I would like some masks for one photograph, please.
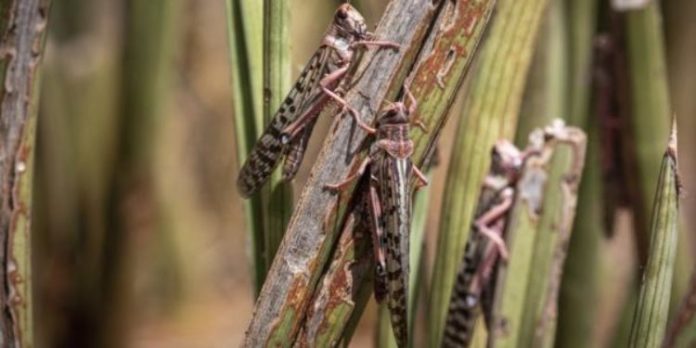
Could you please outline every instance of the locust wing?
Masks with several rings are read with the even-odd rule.
[[[407,307],[409,276],[409,241],[411,217],[411,197],[410,182],[413,170],[413,166],[409,158],[394,158],[383,152],[383,158],[375,161],[382,205],[382,228],[384,232],[386,241],[386,271],[387,303],[396,340],[400,347],[404,347],[408,340],[408,328]]]
[[[282,139],[283,129],[311,108],[323,92],[319,87],[319,83],[327,70],[327,64],[331,54],[331,48],[327,46],[321,46],[319,50],[313,55],[272,119],[250,153],[240,171],[237,181],[238,190],[242,196],[249,197],[263,185],[279,162],[281,156],[286,153]]]
[[[282,179],[285,181],[291,180],[296,174],[301,164],[312,133],[315,125],[318,119],[314,118],[309,121],[299,135],[288,144],[285,148],[285,156],[282,173]]]

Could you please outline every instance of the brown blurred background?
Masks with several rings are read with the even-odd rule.
[[[147,1],[67,0],[53,2],[42,82],[37,163],[34,253],[37,334],[40,346],[235,347],[243,337],[253,306],[242,204],[234,186],[238,167],[234,147],[225,2],[221,0],[171,0],[167,10],[146,26],[133,24],[135,19],[153,9]],[[679,118],[682,173],[687,192],[681,208],[694,224],[695,199],[689,188],[696,187],[693,151],[696,79],[696,33],[693,26],[684,25],[696,15],[696,6],[676,9],[664,0],[673,104]],[[292,0],[291,34],[294,78],[318,44],[338,1]],[[454,127],[447,127],[440,148],[441,165],[436,169],[428,232],[430,257],[433,249],[444,176]],[[622,256],[606,277],[609,287],[622,287],[621,279],[632,269],[630,233],[624,232],[605,246]],[[352,345],[367,346],[370,342],[376,309],[371,304]],[[372,29],[387,0],[358,2]],[[295,184],[303,183],[322,139],[316,135]],[[606,295],[605,315],[600,316],[598,336],[609,330],[613,299]],[[321,120],[316,134],[323,133],[330,120]],[[152,40],[153,33],[159,33],[163,40]]]

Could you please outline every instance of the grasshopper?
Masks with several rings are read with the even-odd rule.
[[[503,237],[509,211],[514,199],[516,183],[520,176],[525,160],[531,155],[538,152],[531,147],[521,152],[513,144],[503,139],[493,146],[491,168],[485,178],[479,198],[471,233],[465,247],[464,258],[457,276],[451,297],[444,334],[443,347],[467,347],[470,343],[482,293],[487,290],[499,256],[506,261],[508,253]]]
[[[415,147],[409,136],[410,127],[409,120],[416,108],[416,100],[406,86],[405,91],[411,105],[407,108],[403,102],[392,103],[378,116],[376,139],[366,159],[361,163],[356,172],[350,175],[341,183],[326,186],[334,190],[340,190],[368,171],[369,179],[367,202],[369,208],[376,265],[375,296],[380,303],[386,298],[397,343],[401,347],[405,346],[408,339],[407,305],[409,277],[409,242],[412,202],[411,186],[414,175],[419,186],[427,185],[427,178],[412,162],[410,158]],[[415,121],[419,127],[424,128],[420,121]]]
[[[344,115],[347,110],[352,115],[359,127],[372,134],[376,130],[364,123],[356,112],[340,95],[339,87],[348,76],[350,67],[357,49],[368,45],[398,48],[398,44],[382,41],[375,41],[372,33],[368,32],[364,19],[356,9],[347,3],[340,6],[335,13],[333,21],[324,37],[321,45],[309,61],[262,135],[255,145],[241,169],[237,182],[238,190],[242,196],[249,197],[263,185],[277,165],[281,157],[285,158],[283,168],[283,180],[287,181],[294,177],[302,161],[307,144],[319,114],[331,99],[342,107],[340,114]]]

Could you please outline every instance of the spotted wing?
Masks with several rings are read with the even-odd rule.
[[[309,121],[299,135],[288,144],[285,149],[285,157],[283,165],[282,178],[284,181],[288,181],[294,178],[301,164],[313,130],[318,118],[314,118]]]
[[[477,271],[483,259],[483,248],[481,241],[481,237],[477,232],[472,230],[465,247],[465,253],[457,275],[448,310],[443,341],[443,347],[468,347],[472,338],[476,320],[478,315],[480,292],[472,286],[473,281]]]
[[[381,223],[386,241],[386,255],[387,305],[390,311],[391,321],[397,343],[400,348],[406,346],[408,339],[408,328],[407,307],[409,276],[409,240],[411,220],[411,200],[410,181],[412,173],[412,163],[409,158],[394,158],[385,153],[375,163],[380,190],[380,198],[383,209]]]
[[[323,45],[311,58],[281,105],[250,153],[240,171],[237,181],[238,190],[242,196],[249,197],[263,185],[279,162],[280,158],[285,152],[281,137],[284,128],[305,112],[321,93],[319,82],[326,72],[328,60],[331,55],[331,49]]]

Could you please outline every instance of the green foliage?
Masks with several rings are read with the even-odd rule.
[[[262,36],[263,32],[263,1],[253,1],[227,0],[227,24],[230,52],[231,67],[232,95],[235,125],[235,137],[237,153],[237,159],[240,166],[245,160],[262,129],[263,122],[261,90],[262,91],[263,72],[262,68],[263,56]],[[262,200],[256,196],[249,199],[244,205],[248,234],[251,246],[249,253],[252,270],[254,294],[258,294],[263,283],[268,262],[264,255],[265,244],[263,230]]]
[[[527,75],[534,49],[539,25],[548,1],[544,0],[502,0],[497,3],[496,13],[482,48],[478,66],[471,76],[471,82],[458,127],[445,185],[447,189],[443,198],[436,256],[433,275],[428,325],[429,346],[440,346],[444,323],[455,275],[462,258],[480,186],[489,164],[491,147],[497,139],[513,139],[515,132]]]
[[[677,245],[679,219],[678,214],[680,184],[677,169],[676,129],[673,129],[673,136],[670,140],[670,144],[663,158],[655,196],[650,229],[650,246],[647,263],[642,278],[640,292],[633,319],[629,347],[657,347],[662,345],[667,324]]]

